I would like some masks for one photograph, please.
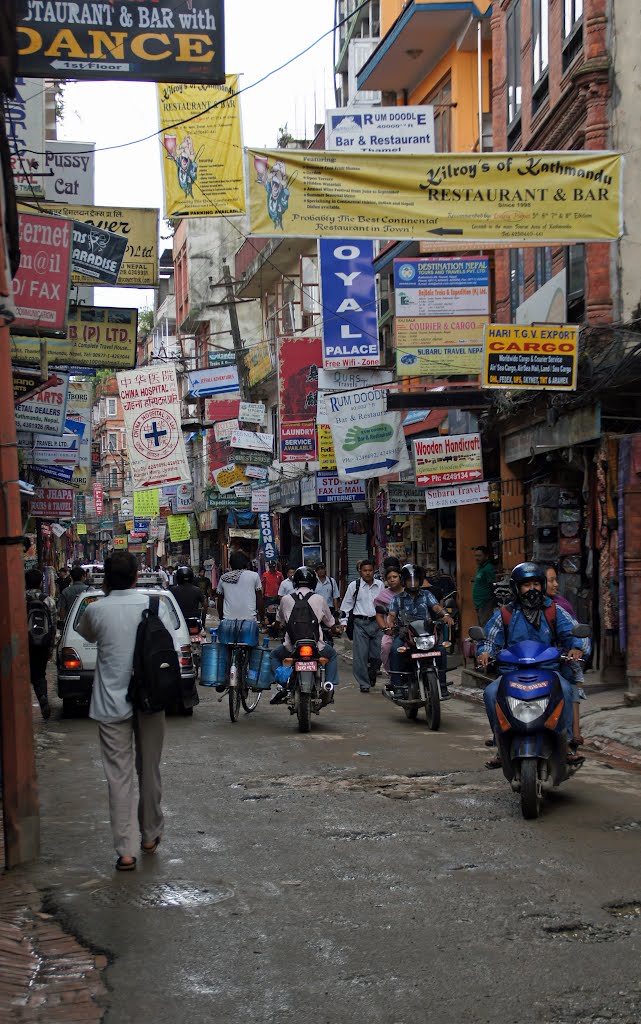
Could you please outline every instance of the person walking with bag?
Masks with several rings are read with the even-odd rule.
[[[25,580],[27,611],[27,630],[31,685],[39,703],[43,720],[49,720],[51,713],[48,697],[48,690],[46,672],[55,641],[56,629],[56,606],[54,600],[43,592],[43,574],[38,568],[26,571]]]
[[[341,605],[341,623],[353,645],[353,673],[362,693],[368,693],[376,681],[376,676],[381,663],[381,645],[382,631],[376,620],[376,599],[385,586],[383,581],[374,579],[374,566],[371,560],[365,559],[360,562],[359,569],[360,578],[349,585]]]
[[[160,766],[165,728],[165,711],[148,713],[135,709],[129,699],[137,636],[143,613],[149,608],[150,597],[136,590],[137,566],[133,554],[117,552],[105,561],[104,589],[106,596],[88,606],[75,629],[89,642],[97,644],[97,656],[89,715],[97,722],[101,752],[109,793],[110,817],[114,846],[118,855],[116,870],[129,871],[136,869],[138,848],[147,854],[155,853],[163,833],[164,820],[161,805],[161,785]],[[157,598],[159,619],[168,631],[173,644],[173,623],[163,600]],[[135,783],[137,773],[140,793],[136,798]]]

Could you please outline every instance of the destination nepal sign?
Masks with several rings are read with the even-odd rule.
[[[536,153],[440,154],[386,154],[305,150],[249,150],[249,188],[250,234],[258,237],[377,238],[475,241],[541,244],[618,239],[622,229],[622,155],[591,150]],[[319,201],[319,197],[331,197],[331,203]]]
[[[377,323],[376,288],[373,268],[374,242],[370,240],[340,241],[321,239],[319,243],[321,294],[323,313],[323,367],[328,369],[373,366],[380,365],[380,350]]]
[[[126,431],[128,457],[133,480],[133,490],[182,483],[191,483],[191,475],[181,428],[181,412],[175,367],[150,367],[118,373],[117,377]]]
[[[418,439],[413,441],[416,482],[417,486],[441,485],[472,482],[483,479],[481,438],[479,433],[464,434]]]
[[[491,324],[485,328],[485,339],[482,386],[510,389],[576,390],[578,353],[578,327],[570,325],[541,327]]]
[[[20,74],[34,78],[113,79],[161,82],[224,83],[224,33],[223,0],[189,0],[185,3],[177,3],[173,0],[124,0],[62,2],[54,0],[16,0],[17,38]]]

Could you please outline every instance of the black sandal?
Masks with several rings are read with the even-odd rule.
[[[151,855],[155,854],[159,845],[161,840],[160,836],[155,838],[152,846],[146,846],[141,843],[141,848],[144,854]]]
[[[133,858],[132,862],[128,863],[123,860],[122,856],[119,856],[115,866],[116,870],[121,872],[132,871],[136,869],[137,863],[136,858]]]
[[[488,769],[497,769],[502,767],[502,760],[498,755],[493,758],[485,762],[485,767]]]

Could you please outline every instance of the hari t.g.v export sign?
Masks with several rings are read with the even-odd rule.
[[[578,327],[571,325],[527,326],[490,324],[485,328],[485,339],[482,386],[509,389],[576,390],[576,382],[578,351]]]
[[[471,482],[483,479],[482,453],[480,433],[465,434],[417,439],[413,441],[416,478],[416,484],[423,487]]]
[[[111,0],[103,3],[90,0],[72,3],[61,3],[48,0],[17,0],[17,38],[20,74],[37,78],[112,79],[163,82],[224,83],[224,37],[223,0],[188,0],[184,3],[176,3],[172,0]]]
[[[13,289],[17,316],[12,327],[38,329],[42,334],[63,330],[66,324],[71,264],[72,222],[66,219],[38,214],[20,213],[19,219],[20,267],[13,280]]]

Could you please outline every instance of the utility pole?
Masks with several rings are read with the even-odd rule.
[[[23,535],[20,507],[17,442],[12,382],[9,328],[0,326],[0,476],[2,495],[0,502],[0,659],[0,729],[2,752],[2,778],[5,863],[8,869],[38,858],[40,846],[40,826],[34,751],[23,559]]]
[[[223,262],[222,272],[226,290],[227,303],[229,311],[230,325],[239,379],[239,389],[242,400],[249,400],[248,375],[244,360],[244,346],[241,338],[236,308],[236,301],[233,289],[232,280],[229,266]]]

